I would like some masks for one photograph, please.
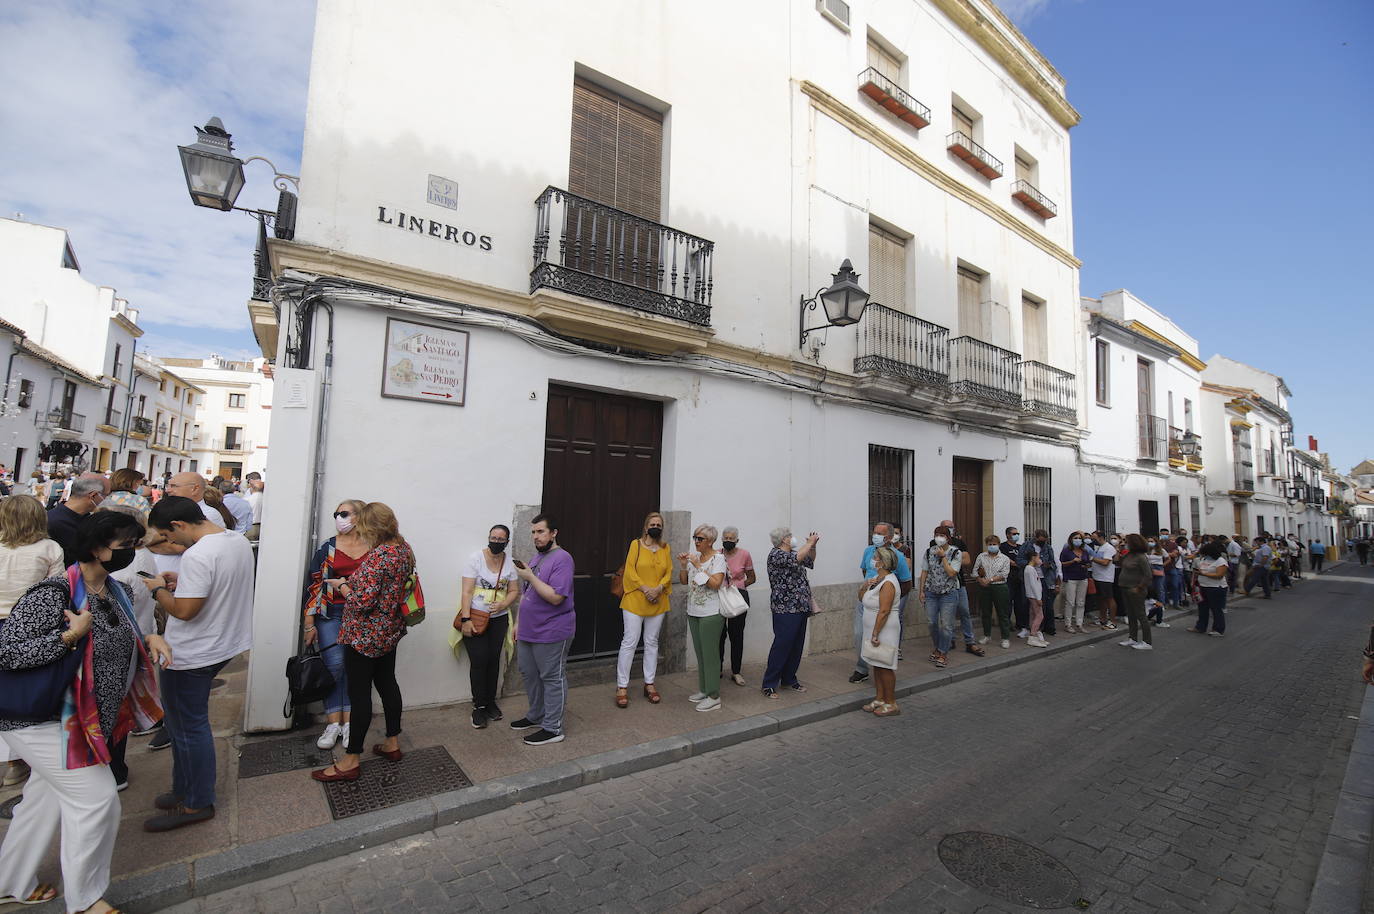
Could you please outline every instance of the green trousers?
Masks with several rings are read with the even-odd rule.
[[[981,606],[983,635],[991,637],[993,608],[995,607],[1002,639],[1010,640],[1010,595],[1007,583],[993,583],[981,587]]]
[[[717,614],[709,617],[688,617],[689,630],[698,666],[698,690],[712,698],[719,698],[720,669],[721,665],[720,642],[726,619]]]

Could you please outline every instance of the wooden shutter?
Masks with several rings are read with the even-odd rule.
[[[901,86],[900,79],[901,65],[900,60],[875,41],[869,40],[867,45],[868,55],[868,65],[897,85]]]
[[[1015,163],[1016,179],[1025,181],[1032,184],[1033,164],[1018,153],[1015,157]]]
[[[655,222],[661,221],[662,115],[582,79],[576,79],[574,85],[569,171],[569,191]]]
[[[905,276],[906,252],[906,240],[871,223],[869,234],[869,266],[868,285],[871,301],[896,310],[905,310],[906,281]]]
[[[957,270],[958,284],[959,321],[958,331],[959,335],[969,336],[979,339],[983,339],[982,302],[982,274],[960,266]]]
[[[1047,334],[1044,304],[1024,295],[1022,299],[1023,321],[1023,342],[1024,358],[1048,364],[1047,345]]]
[[[974,119],[956,106],[952,106],[952,120],[955,131],[961,132],[973,140],[974,126]]]

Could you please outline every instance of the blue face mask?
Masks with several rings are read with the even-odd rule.
[[[1022,541],[1022,535],[1018,533],[1012,534],[1010,539],[1013,544],[1020,544]]]
[[[1081,547],[1083,544],[1083,540],[1080,538],[1076,538],[1072,540],[1072,545],[1076,547]]]
[[[999,545],[995,544],[991,544],[987,546],[987,550],[989,554],[998,554],[1000,550]]]
[[[878,534],[872,534],[871,539],[872,546],[881,547],[885,542],[885,536]]]

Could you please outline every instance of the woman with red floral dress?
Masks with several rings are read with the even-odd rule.
[[[371,719],[373,686],[382,700],[386,725],[385,740],[371,748],[374,754],[397,762],[403,757],[397,741],[401,730],[402,696],[395,676],[396,648],[407,631],[402,611],[407,581],[416,568],[413,551],[400,534],[395,513],[386,505],[375,501],[362,507],[356,519],[356,532],[371,549],[348,579],[331,579],[327,582],[347,599],[338,641],[343,647],[351,711],[349,738],[343,758],[334,765],[311,773],[317,781],[351,781],[360,776],[361,757]]]

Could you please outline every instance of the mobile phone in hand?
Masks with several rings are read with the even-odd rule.
[[[522,570],[527,567],[525,563],[515,558],[512,562],[515,567]]]
[[[145,571],[140,571],[135,572],[138,576],[146,579],[150,579],[156,576]]]

